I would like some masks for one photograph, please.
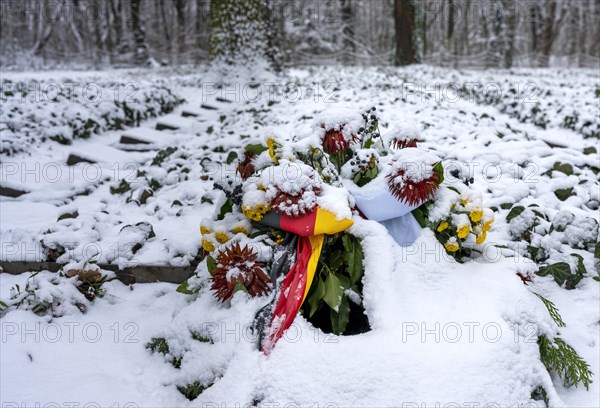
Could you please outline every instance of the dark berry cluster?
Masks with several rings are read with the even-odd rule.
[[[376,115],[376,107],[372,107],[361,115],[364,121],[365,125],[358,130],[358,135],[363,142],[364,142],[370,139],[375,139],[381,136],[380,135],[378,124],[378,119]]]
[[[462,178],[462,172],[458,169],[454,169],[450,171],[450,174],[456,179],[462,179],[463,183],[468,186],[469,184],[473,184],[474,182],[474,178],[472,177],[466,177]]]
[[[214,189],[223,191],[228,199],[230,199],[233,203],[237,205],[241,205],[242,201],[242,183],[237,177],[233,178],[227,175],[224,179],[214,182]]]

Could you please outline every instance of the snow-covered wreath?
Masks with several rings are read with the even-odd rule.
[[[380,134],[375,107],[365,112],[327,111],[316,118],[311,136],[295,141],[282,141],[274,135],[267,136],[265,140],[249,142],[240,152],[235,174],[216,181],[214,187],[224,191],[214,216],[201,222],[202,245],[206,258],[205,268],[194,278],[180,286],[179,291],[186,293],[203,293],[208,284],[210,292],[221,302],[228,303],[238,290],[261,300],[262,307],[256,312],[253,325],[259,349],[268,355],[299,312],[318,329],[339,335],[363,333],[370,329],[363,299],[364,252],[376,250],[362,245],[364,236],[354,224],[358,218],[381,223],[399,246],[411,245],[424,229],[429,229],[438,241],[444,254],[461,263],[478,256],[485,248],[486,237],[494,221],[494,211],[483,206],[481,195],[470,187],[469,182],[445,183],[443,161],[430,152],[418,148],[419,132],[398,126],[384,136]],[[548,311],[555,327],[539,333],[538,342],[541,360],[549,371],[555,371],[568,384],[582,383],[586,388],[591,383],[589,366],[560,336],[558,330],[564,323],[552,302],[538,295]],[[537,399],[547,399],[546,389],[542,386],[531,391]]]

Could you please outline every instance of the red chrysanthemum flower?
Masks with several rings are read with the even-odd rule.
[[[301,162],[291,162],[287,160],[281,160],[279,165],[264,169],[261,174],[260,183],[266,187],[265,197],[268,202],[269,206],[273,211],[293,217],[298,217],[312,212],[317,204],[317,198],[320,196],[322,188],[322,179],[315,169]]]
[[[255,154],[247,151],[244,154],[244,158],[238,165],[236,169],[240,175],[243,180],[247,180],[255,171],[253,161]]]
[[[413,147],[417,147],[417,144],[418,140],[413,138],[395,138],[391,141],[391,145],[393,149],[401,150],[399,149],[401,149]]]
[[[316,205],[315,198],[319,196],[321,192],[321,188],[313,185],[298,194],[292,194],[280,190],[270,202],[270,206],[274,211],[287,214],[294,217],[298,217],[312,212]]]
[[[258,296],[266,294],[270,289],[269,285],[270,281],[269,277],[265,272],[261,263],[254,262],[258,254],[247,246],[241,247],[238,242],[219,252],[216,261],[216,267],[213,273],[211,290],[215,290],[215,295],[219,300],[224,301],[230,298],[233,294],[235,288],[238,283],[245,287],[248,293],[252,296]]]
[[[343,133],[343,124],[339,130],[333,129],[327,129],[323,138],[323,149],[326,153],[331,154],[335,154],[344,151],[348,150],[351,143],[356,140],[356,135],[353,134],[348,140]]]
[[[394,170],[387,176],[389,188],[393,196],[400,201],[412,206],[418,206],[431,199],[436,191],[439,187],[439,174],[434,170],[432,165],[429,169],[427,164],[423,163],[418,170],[409,166],[394,166]]]

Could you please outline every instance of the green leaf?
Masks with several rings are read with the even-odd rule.
[[[214,204],[213,200],[209,197],[206,195],[201,198],[201,203],[203,203]]]
[[[600,259],[600,242],[597,242],[595,246],[594,254],[594,258],[599,259]]]
[[[506,221],[509,222],[513,219],[515,218],[522,213],[525,209],[525,207],[521,206],[515,206],[517,207],[513,207],[506,217]]]
[[[345,260],[344,253],[339,250],[335,250],[330,256],[328,266],[330,270],[335,271],[339,270]]]
[[[533,213],[539,217],[545,220],[546,220],[546,216],[544,214],[537,210],[532,210]]]
[[[565,189],[558,189],[554,191],[555,196],[556,196],[559,200],[564,201],[568,198],[574,195],[573,190],[573,188],[567,188]]]
[[[596,281],[600,282],[600,277],[599,276],[595,276],[592,278]]]
[[[160,150],[154,158],[151,164],[151,165],[156,166],[162,164],[163,161],[177,150],[177,147],[167,147],[167,148]]]
[[[249,144],[245,146],[245,150],[250,153],[252,153],[256,155],[258,155],[267,150],[269,148],[261,144]]]
[[[206,386],[199,382],[200,381],[195,381],[195,382],[188,384],[184,386],[178,385],[177,388],[179,392],[185,396],[188,400],[192,401],[196,399],[200,395],[208,388],[213,384],[211,383]]]
[[[575,289],[578,283],[583,279],[583,275],[581,274],[572,274],[565,282],[565,289],[570,290]]]
[[[333,273],[329,273],[324,283],[325,291],[323,299],[328,305],[332,309],[337,311],[342,301],[343,293],[343,289],[339,280]]]
[[[578,283],[582,280],[584,276],[587,272],[585,266],[583,262],[583,258],[580,254],[572,253],[571,256],[575,256],[578,260],[576,272],[568,277],[565,282],[565,288],[569,290],[575,289]]]
[[[583,262],[583,258],[581,255],[574,253],[569,254],[572,256],[575,256],[578,260],[576,273],[581,274],[583,274],[582,275],[587,273],[587,271]]]
[[[349,303],[347,298],[348,297],[344,296],[342,301],[337,312],[332,309],[330,312],[330,317],[332,328],[333,333],[337,335],[341,335],[345,330],[349,321],[350,309]]]
[[[513,205],[513,203],[502,203],[501,205],[500,203],[500,208],[503,209],[510,209]]]
[[[363,276],[363,258],[364,258],[360,242],[355,238],[348,234],[343,234],[342,240],[345,251],[344,252],[344,259],[348,266],[348,272],[350,276],[351,285],[355,283]]]
[[[206,259],[207,269],[211,276],[214,275],[214,272],[216,268],[216,262],[214,258],[210,255],[207,255]]]
[[[529,255],[530,255],[531,259],[535,260],[540,250],[540,248],[534,246],[528,245],[526,250]]]
[[[549,275],[553,276],[556,283],[560,286],[572,275],[569,264],[565,262],[561,262],[549,265],[540,267],[538,272],[536,274],[539,276],[545,276]]]
[[[439,180],[439,184],[443,183],[444,179],[444,171],[443,166],[441,161],[437,163],[436,163],[434,167],[433,166],[433,171],[437,173],[438,175]]]
[[[190,295],[194,293],[188,289],[188,282],[187,280],[185,281],[177,287],[176,291],[183,294]]]
[[[309,317],[312,317],[317,310],[321,300],[325,293],[325,286],[324,282],[320,279],[315,279],[317,280],[316,284],[316,288],[310,296],[308,300],[311,307],[309,313]]]
[[[165,338],[152,338],[146,345],[145,347],[153,352],[157,352],[162,354],[166,354],[170,352],[169,346]]]
[[[237,291],[241,291],[247,293],[248,293],[248,291],[241,281],[237,281],[237,282],[234,287],[233,292],[234,293],[239,292]]]
[[[144,189],[140,194],[138,200],[140,203],[141,204],[146,204],[147,201],[149,197],[153,196],[154,192],[150,189]]]
[[[228,213],[232,212],[233,204],[233,202],[229,197],[221,207],[217,220],[223,220],[224,216]]]
[[[592,147],[588,147],[584,148],[583,153],[586,155],[597,153],[597,151],[595,147],[591,146]]]
[[[8,306],[5,302],[1,301],[0,302],[0,310],[4,310],[8,308]]]
[[[232,162],[238,158],[238,156],[236,152],[235,151],[231,151],[228,155],[226,161],[227,164],[231,164]]]
[[[125,192],[130,190],[130,184],[124,179],[122,179],[118,187],[110,187],[110,193],[114,195],[115,194],[121,194]]]
[[[412,214],[421,227],[421,228],[425,228],[426,226],[426,221],[423,212],[420,207],[415,209],[412,212]]]
[[[561,172],[567,175],[572,175],[573,173],[573,168],[571,164],[566,163],[556,162],[553,166],[552,170]]]

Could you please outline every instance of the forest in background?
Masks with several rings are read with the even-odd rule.
[[[523,67],[597,67],[600,59],[600,2],[595,0],[269,0],[245,0],[244,7],[259,7],[260,11],[254,18],[260,20],[268,32],[268,36],[277,50],[282,65],[291,66],[314,64],[372,65],[403,65],[418,62],[450,67],[498,68]],[[236,42],[244,25],[235,23],[238,16],[214,12],[233,0],[1,0],[0,50],[1,66],[6,69],[69,67],[124,67],[133,66],[194,64],[208,62],[217,50],[211,40],[225,19],[230,19],[234,28],[228,39]]]

